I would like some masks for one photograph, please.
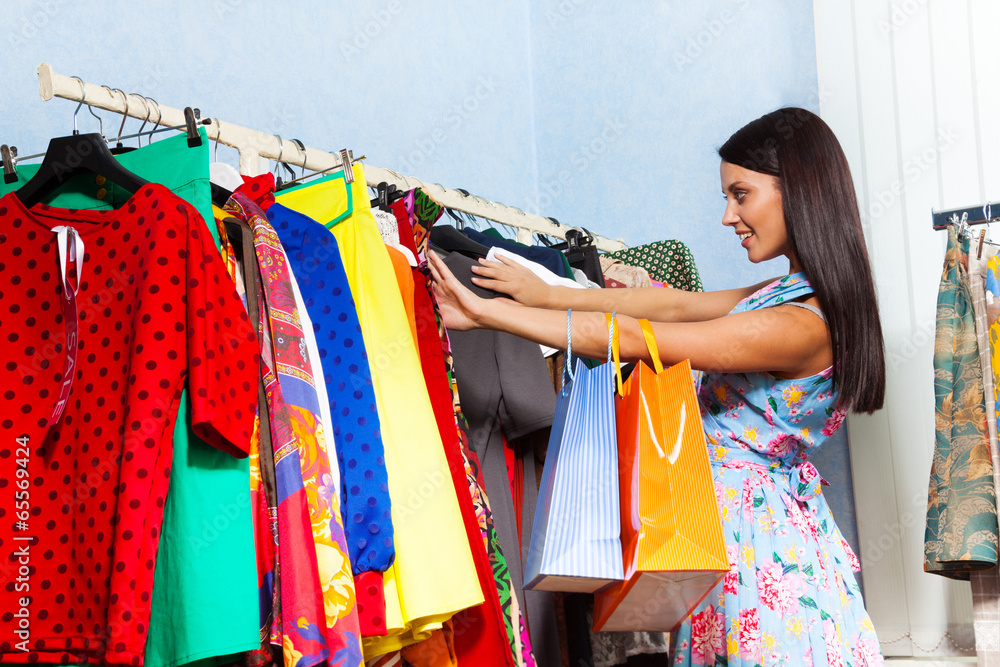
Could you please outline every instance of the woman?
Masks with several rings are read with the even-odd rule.
[[[567,309],[572,309],[573,350],[600,360],[606,357],[607,335],[604,312],[619,312],[622,359],[650,361],[637,317],[651,320],[664,364],[689,359],[694,369],[706,371],[698,391],[731,571],[672,636],[676,665],[882,665],[880,649],[853,574],[860,565],[836,526],[820,490],[820,478],[805,456],[839,428],[847,411],[872,412],[882,407],[885,379],[882,336],[872,278],[847,159],[831,130],[819,117],[803,109],[785,108],[761,117],[739,130],[720,148],[722,189],[727,202],[722,224],[732,228],[753,263],[784,256],[789,262],[789,275],[746,288],[703,293],[667,289],[575,290],[545,285],[515,263],[485,261],[474,269],[476,285],[509,295],[513,299],[480,300],[457,281],[440,259],[432,257],[431,266],[447,327],[455,329],[488,328],[506,331],[556,348],[565,345]]]

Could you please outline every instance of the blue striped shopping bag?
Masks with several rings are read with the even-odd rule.
[[[602,589],[624,578],[620,528],[618,464],[614,397],[616,371],[620,388],[621,382],[616,346],[611,345],[616,336],[614,314],[608,315],[609,343],[608,362],[591,370],[577,357],[573,371],[570,310],[567,319],[567,353],[563,376],[564,386],[558,396],[554,421],[548,445],[525,570],[525,589],[591,593]]]

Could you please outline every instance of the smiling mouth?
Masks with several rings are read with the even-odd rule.
[[[745,233],[737,234],[741,241],[744,241],[752,236],[754,234],[751,232],[746,232],[748,233]]]

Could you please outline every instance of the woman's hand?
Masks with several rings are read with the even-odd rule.
[[[460,283],[441,258],[435,252],[429,251],[429,265],[433,281],[433,287],[446,328],[453,330],[462,331],[478,328],[478,320],[488,301],[479,297],[466,287]]]
[[[480,265],[473,265],[472,270],[475,275],[472,279],[476,286],[506,294],[522,305],[545,308],[551,307],[553,288],[527,268],[501,255],[497,255],[498,261],[479,260]]]

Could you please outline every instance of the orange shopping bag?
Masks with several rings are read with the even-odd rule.
[[[689,360],[664,369],[661,364],[651,326],[647,320],[640,321],[656,372],[641,361],[625,383],[616,407],[619,455],[621,527],[625,580],[595,594],[594,631],[671,631],[692,611],[729,570],[728,561],[700,413]]]

